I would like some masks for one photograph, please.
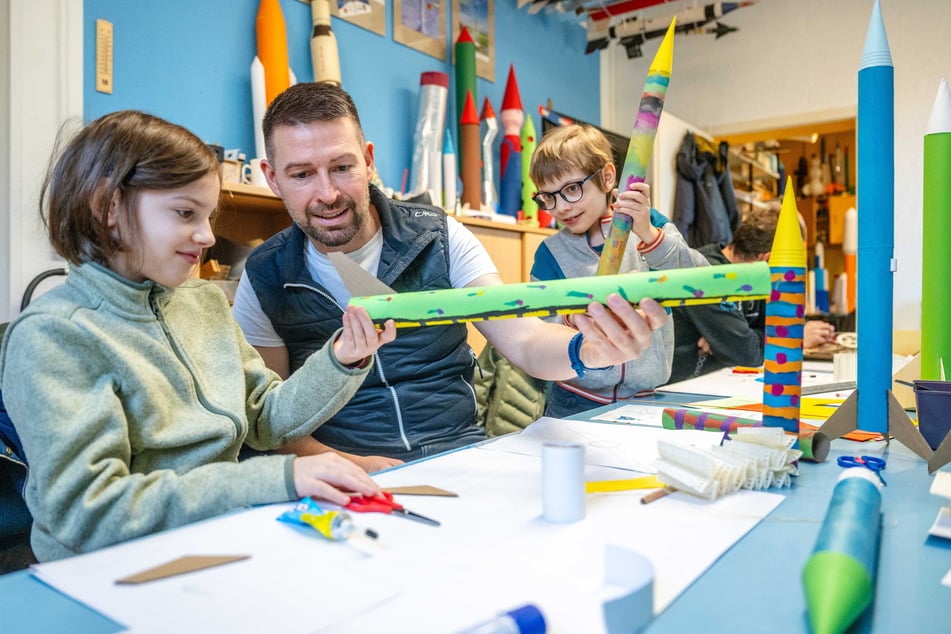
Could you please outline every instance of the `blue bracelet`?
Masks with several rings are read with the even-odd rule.
[[[578,332],[571,339],[568,346],[568,355],[571,366],[579,378],[583,377],[586,370],[602,370],[607,369],[612,366],[608,366],[597,368],[591,368],[586,366],[580,359],[580,349],[583,342],[583,333]]]

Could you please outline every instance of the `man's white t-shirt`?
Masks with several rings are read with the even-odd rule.
[[[447,225],[450,268],[450,281],[453,288],[464,287],[479,277],[498,272],[485,248],[466,226],[451,217],[447,217]],[[250,344],[261,347],[281,347],[286,344],[278,335],[264,312],[245,272],[243,272],[236,291],[232,312]],[[346,306],[351,296],[332,262],[307,240],[304,254],[305,264],[312,278],[326,288],[341,306]],[[383,247],[382,231],[378,231],[366,245],[347,255],[371,274],[376,275]]]

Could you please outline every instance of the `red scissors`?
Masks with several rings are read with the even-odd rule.
[[[397,515],[434,526],[440,526],[440,522],[407,510],[400,504],[394,501],[391,493],[387,492],[382,492],[374,497],[362,496],[353,496],[345,508],[355,512],[377,512]]]

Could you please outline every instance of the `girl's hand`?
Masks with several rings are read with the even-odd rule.
[[[293,462],[293,481],[299,497],[311,496],[344,506],[351,500],[347,492],[353,492],[371,497],[379,494],[380,490],[378,486],[360,466],[333,452],[328,451],[320,454],[295,458]]]
[[[628,190],[617,193],[612,209],[616,212],[624,213],[633,219],[632,231],[642,241],[646,244],[653,242],[657,237],[659,230],[651,224],[650,217],[651,208],[650,197],[650,186],[646,183],[632,183]]]
[[[342,365],[351,366],[372,355],[384,344],[393,341],[396,335],[395,325],[391,319],[387,321],[383,330],[378,330],[363,307],[348,306],[343,315],[343,329],[341,335],[334,341],[333,352],[336,358]]]

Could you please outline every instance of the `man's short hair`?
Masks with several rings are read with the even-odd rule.
[[[362,137],[363,132],[357,109],[350,95],[340,87],[326,83],[307,82],[296,84],[282,92],[272,101],[263,118],[262,127],[268,157],[274,156],[271,145],[273,129],[279,126],[293,126],[307,124],[317,121],[330,121],[342,118],[351,118]]]

